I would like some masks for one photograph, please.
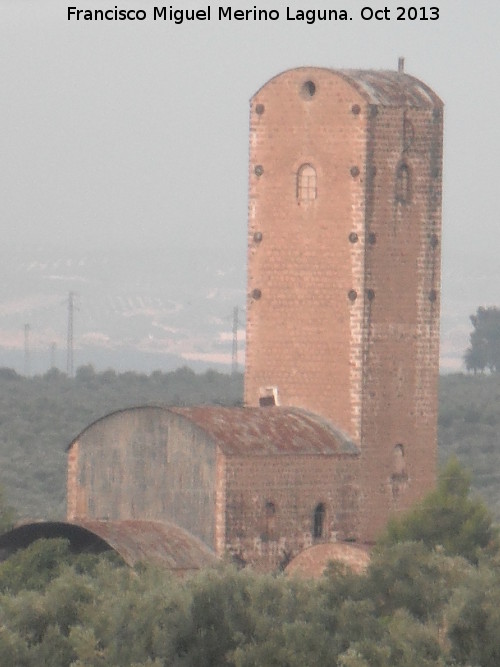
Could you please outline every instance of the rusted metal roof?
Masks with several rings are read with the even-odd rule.
[[[245,408],[200,406],[202,407],[171,408],[172,412],[182,415],[208,433],[226,455],[249,456],[262,455],[305,454],[357,454],[359,450],[349,437],[324,418],[301,409],[280,407],[258,408]]]
[[[321,72],[329,72],[333,75],[342,77],[356,89],[366,100],[370,104],[392,107],[398,107],[402,106],[433,109],[442,107],[443,103],[433,90],[420,80],[403,72],[388,70],[356,70],[309,67],[302,67],[283,72],[274,77],[258,90],[256,94],[260,92],[272,81],[292,72],[302,72],[309,77],[314,77],[314,71]]]
[[[169,522],[157,522],[136,520],[114,521],[80,520],[71,523],[81,527],[93,533],[102,539],[122,557],[127,564],[131,565],[142,561],[162,565],[173,571],[187,572],[211,565],[217,560],[214,552],[200,540],[177,525]]]
[[[132,566],[141,561],[157,564],[179,573],[189,572],[214,564],[217,560],[215,553],[196,537],[172,523],[134,520],[116,521],[83,520],[72,522],[45,522],[41,521],[23,524],[0,536],[0,561],[21,548],[25,548],[37,539],[46,538],[67,538],[74,551],[100,553],[109,549],[115,550],[127,564]]]
[[[98,420],[84,429],[69,445],[68,449],[85,434],[90,433],[94,425],[104,423],[108,419],[115,421],[121,414],[125,417],[132,412],[150,412],[150,419],[155,419],[155,415],[175,414],[183,417],[204,431],[227,456],[264,455],[300,455],[321,454],[325,455],[358,454],[359,450],[351,439],[331,422],[317,415],[302,409],[283,407],[231,407],[209,406],[187,407],[144,406],[120,410]],[[110,430],[115,426],[111,423]]]
[[[433,108],[442,106],[442,102],[431,88],[415,77],[395,71],[359,70],[337,70],[339,74],[350,82],[366,98],[369,103],[384,106],[406,106],[420,108]]]

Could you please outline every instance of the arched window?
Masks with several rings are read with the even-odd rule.
[[[398,165],[396,172],[395,193],[396,202],[406,204],[410,202],[411,194],[411,182],[409,166],[404,161]]]
[[[406,152],[409,150],[413,143],[415,138],[415,132],[414,127],[412,123],[407,116],[407,110],[405,110],[403,118],[403,151]]]
[[[297,190],[296,195],[299,202],[304,201],[311,201],[316,199],[317,195],[317,180],[316,171],[312,165],[308,164],[302,164],[297,173]]]
[[[325,505],[323,503],[319,503],[316,507],[314,512],[313,521],[313,538],[317,539],[324,536],[325,521],[326,513]]]

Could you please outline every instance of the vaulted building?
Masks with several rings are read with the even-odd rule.
[[[67,522],[23,525],[0,539],[0,550],[11,551],[43,534],[67,534],[76,548],[101,549],[112,546],[129,562],[156,560],[177,571],[186,573],[227,555],[239,563],[267,571],[292,567],[292,560],[338,557],[358,563],[362,549],[373,543],[391,515],[407,509],[433,487],[436,473],[443,103],[424,83],[404,73],[402,61],[397,72],[300,68],[282,73],[265,84],[250,101],[250,131],[247,328],[244,408],[144,406],[113,413],[89,426],[68,447]]]

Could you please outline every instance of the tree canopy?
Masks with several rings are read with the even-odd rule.
[[[488,548],[495,550],[497,546],[497,535],[492,523],[491,515],[481,500],[470,497],[470,474],[464,471],[456,459],[451,459],[439,474],[437,488],[426,496],[420,503],[402,517],[390,520],[386,534],[381,541],[385,544],[393,544],[406,541],[421,541],[429,548],[443,547],[448,554],[461,556],[476,564],[482,551]]]
[[[497,667],[500,660],[500,560],[490,545],[494,534],[484,510],[469,494],[469,479],[454,461],[443,470],[436,491],[428,495],[421,505],[391,528],[388,538],[377,547],[366,572],[358,575],[334,563],[320,580],[303,580],[281,575],[260,575],[249,569],[239,570],[222,564],[181,580],[164,571],[143,564],[132,570],[108,555],[72,554],[67,540],[40,540],[0,564],[0,665],[68,667],[346,667]],[[443,531],[437,540],[433,522]]]
[[[475,315],[471,315],[470,318],[474,329],[470,335],[470,346],[466,351],[464,357],[465,364],[468,371],[478,372],[482,372],[486,369],[495,373],[500,371],[500,309],[495,307],[479,307]]]

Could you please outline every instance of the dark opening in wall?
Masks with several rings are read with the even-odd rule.
[[[390,480],[393,500],[397,500],[401,492],[405,490],[408,484],[408,476],[406,467],[404,447],[401,443],[394,446],[393,455],[393,471]]]
[[[348,292],[348,296],[349,300],[353,302],[354,301],[357,299],[357,294],[356,290],[353,290],[353,289]]]
[[[410,168],[405,162],[401,162],[396,169],[395,190],[395,198],[398,203],[407,204],[410,202],[411,196],[411,185]]]
[[[264,112],[265,108],[263,104],[257,104],[255,110],[258,115],[262,115]]]
[[[276,508],[274,502],[267,500],[264,505],[263,529],[261,534],[261,538],[263,542],[275,539],[275,524]]]
[[[405,110],[403,121],[403,150],[404,152],[408,151],[411,147],[414,141],[415,137],[415,132],[414,127],[411,121],[407,117]]]
[[[355,243],[358,241],[358,237],[357,233],[353,232],[352,231],[349,235],[349,240],[351,243]]]
[[[274,503],[270,501],[266,501],[265,506],[265,513],[266,517],[272,517],[274,516],[276,512],[275,505]]]
[[[273,396],[265,396],[259,398],[259,406],[262,407],[268,407],[275,406],[276,404]]]
[[[316,507],[314,511],[313,522],[313,537],[316,539],[322,538],[324,536],[326,511],[324,503],[319,503]]]
[[[302,85],[301,92],[302,97],[307,98],[305,99],[311,98],[315,95],[316,91],[316,86],[314,82],[310,80],[308,80]]]

